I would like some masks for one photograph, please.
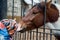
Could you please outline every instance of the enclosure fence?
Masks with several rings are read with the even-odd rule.
[[[49,29],[47,28],[45,29],[45,32],[43,32],[43,30],[44,28],[39,28],[38,30],[36,29],[35,30],[27,31],[27,32],[21,33],[19,32],[14,34],[13,40],[43,40],[43,36],[45,33],[44,40],[58,40],[54,37],[54,34],[52,33],[52,30],[54,30],[54,29]],[[38,32],[37,32],[38,31]]]

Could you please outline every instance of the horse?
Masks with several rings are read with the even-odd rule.
[[[12,40],[12,37],[15,32],[16,32],[17,26],[17,21],[16,23],[15,19],[2,19],[0,22],[0,40]]]
[[[24,32],[30,30],[34,30],[32,29],[38,28],[44,25],[44,16],[45,10],[44,12],[45,8],[45,2],[40,2],[42,3],[39,3],[33,6],[27,13],[21,20],[18,25],[19,26],[17,30],[18,31],[23,33]],[[51,29],[60,29],[60,20],[59,13],[59,9],[57,5],[51,3],[51,1],[50,1],[46,3],[46,24],[45,25],[49,27]],[[53,33],[55,37],[59,40],[60,40],[60,31],[53,30]]]

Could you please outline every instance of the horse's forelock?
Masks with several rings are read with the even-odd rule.
[[[51,4],[51,7],[57,10],[58,10],[56,6],[57,5]]]

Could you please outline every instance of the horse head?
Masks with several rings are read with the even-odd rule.
[[[44,12],[45,8],[45,2],[40,2],[42,3],[39,3],[33,6],[22,19],[19,23],[19,25],[17,25],[21,27],[18,27],[18,28],[17,31],[23,32],[37,28],[38,28],[43,25],[44,25],[44,14],[45,10]],[[58,20],[59,15],[59,11],[58,10],[54,4],[51,4],[51,0],[50,2],[47,2],[46,5],[46,23],[51,22],[52,23]]]

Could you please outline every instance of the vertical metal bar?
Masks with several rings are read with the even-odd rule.
[[[17,40],[17,32],[15,35],[15,40]]]
[[[38,27],[36,30],[36,40],[38,40]]]
[[[27,33],[27,40],[29,39],[30,35],[29,34],[29,30]]]
[[[13,3],[12,8],[12,20],[14,17],[14,0],[11,2]]]
[[[30,31],[30,40],[31,40],[32,31]]]
[[[24,40],[24,33],[22,33],[22,40]]]
[[[41,40],[41,31],[39,34],[39,40]]]
[[[33,32],[33,40],[34,40],[34,30]]]
[[[17,34],[17,40],[21,40],[18,38],[20,38],[19,35],[19,31]]]
[[[24,7],[25,5],[23,0],[22,1],[22,14],[23,18],[25,15],[24,12],[25,14],[26,7]]]
[[[21,32],[20,34],[20,40],[21,40]]]
[[[46,35],[46,40],[48,40],[48,32]]]
[[[43,36],[43,40],[45,40],[45,29],[46,17],[46,4],[47,0],[45,0],[45,7],[44,18],[44,26],[43,33],[44,31]]]
[[[24,34],[24,40],[26,40],[26,31]]]
[[[33,0],[32,1],[32,7],[33,5]]]
[[[20,40],[20,31],[19,33],[19,40]]]
[[[21,1],[21,19],[23,14],[22,13],[22,0]]]
[[[23,17],[26,15],[24,14],[26,9],[24,7],[23,10]]]
[[[52,29],[50,29],[50,40],[52,40]]]

